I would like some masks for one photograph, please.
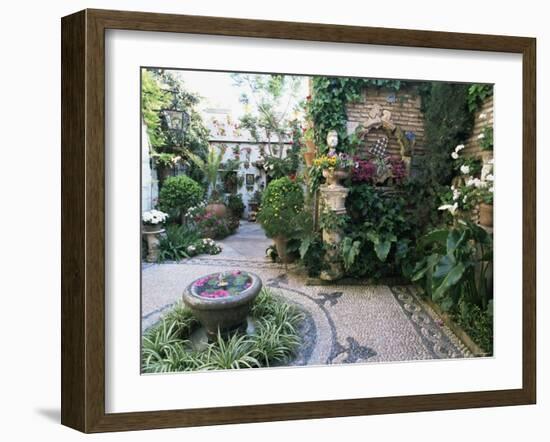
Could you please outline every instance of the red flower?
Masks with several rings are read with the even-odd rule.
[[[310,96],[312,95],[308,95],[306,98],[307,101],[310,101],[312,97]]]

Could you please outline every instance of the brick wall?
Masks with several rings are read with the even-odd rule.
[[[463,153],[468,156],[485,157],[492,157],[492,152],[483,151],[479,143],[479,139],[477,138],[485,126],[493,126],[493,95],[485,99],[480,109],[475,114],[475,118],[473,130],[471,135],[464,144],[465,146]]]
[[[348,124],[351,132],[360,124],[364,124],[368,117],[368,113],[372,106],[377,103],[384,110],[389,110],[392,114],[392,120],[395,125],[400,127],[404,131],[411,131],[415,133],[416,137],[415,149],[413,155],[422,154],[425,148],[424,141],[424,128],[423,115],[421,111],[421,97],[408,88],[403,88],[396,92],[387,89],[369,88],[363,89],[363,98],[358,102],[348,104],[347,108]],[[370,146],[380,137],[387,134],[381,129],[373,129],[367,136],[365,146]],[[390,136],[388,148],[390,154],[399,154],[400,150],[395,137]],[[395,100],[392,99],[394,95]]]

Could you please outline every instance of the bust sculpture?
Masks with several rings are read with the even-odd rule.
[[[338,144],[338,134],[336,130],[331,130],[327,133],[327,137],[326,139],[328,147],[332,150],[335,149]]]

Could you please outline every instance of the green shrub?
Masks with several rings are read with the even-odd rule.
[[[281,235],[288,237],[296,230],[297,224],[297,215],[303,211],[304,199],[302,190],[299,184],[290,180],[287,176],[272,181],[267,187],[262,196],[261,207],[257,219],[261,224],[267,236],[272,238]]]
[[[233,217],[240,219],[244,213],[245,205],[240,194],[233,194],[228,196],[227,201],[227,205],[230,212]]]
[[[196,205],[203,199],[204,193],[204,189],[195,181],[185,175],[180,175],[167,178],[163,185],[159,194],[159,209],[168,213],[172,216],[179,216],[187,211],[191,207]]]

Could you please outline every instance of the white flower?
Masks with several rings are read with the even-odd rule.
[[[460,144],[455,147],[455,152],[457,152],[457,153],[466,147],[462,144]]]
[[[451,157],[455,160],[459,158],[459,156],[457,152],[452,152],[451,155]]]
[[[454,189],[453,192],[453,198],[452,196],[453,201],[457,200],[458,199],[460,195],[460,191],[458,189]]]
[[[466,203],[467,197],[467,195],[464,196],[462,201],[464,202],[462,203]]]
[[[482,184],[481,180],[478,178],[469,177],[465,184],[469,187],[472,186],[479,188]]]
[[[450,215],[454,215],[458,207],[458,203],[455,202],[453,205],[447,204],[443,205],[438,208],[438,210],[447,210],[452,214]]]
[[[480,133],[477,137],[477,139],[481,139],[485,138],[485,134],[484,133]]]
[[[462,165],[460,168],[461,173],[465,175],[469,174],[470,172],[470,167],[466,165]]]
[[[494,177],[493,174],[488,174],[485,179],[487,180],[485,181],[494,181]]]
[[[487,117],[486,113],[480,113],[479,117],[478,118],[482,120],[486,119]]]

